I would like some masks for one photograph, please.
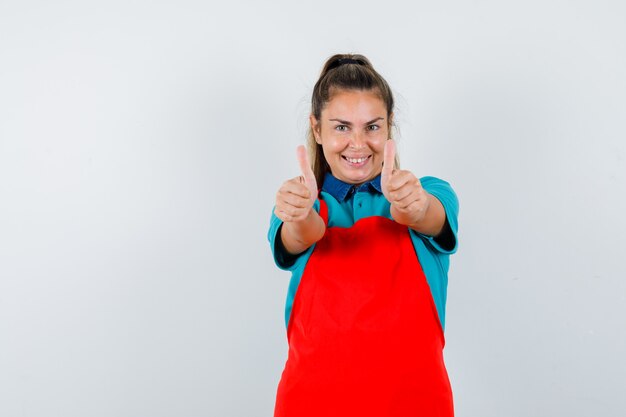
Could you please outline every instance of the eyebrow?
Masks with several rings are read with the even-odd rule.
[[[347,125],[351,126],[352,124],[351,122],[343,120],[337,119],[329,119],[329,121],[336,121],[341,123]],[[379,120],[384,120],[384,118],[383,117],[379,117],[365,123],[367,125],[371,124]]]

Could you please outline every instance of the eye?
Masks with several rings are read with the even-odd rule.
[[[343,125],[338,125],[334,128],[337,130],[342,131],[346,131],[348,127],[349,126]]]
[[[368,128],[369,130],[374,131],[379,129],[381,128],[377,125],[369,125]]]

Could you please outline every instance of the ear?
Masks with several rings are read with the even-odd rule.
[[[320,125],[319,123],[313,114],[312,113],[309,117],[310,125],[313,132],[316,143],[321,144],[320,133]]]
[[[394,112],[390,113],[388,119],[389,119],[388,124],[389,129],[390,131],[393,125]]]

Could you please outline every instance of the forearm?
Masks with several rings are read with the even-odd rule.
[[[438,199],[429,193],[428,194],[429,204],[426,212],[423,218],[419,221],[413,224],[409,225],[409,227],[417,232],[427,235],[436,237],[442,232],[445,225],[446,215],[443,205]]]
[[[281,228],[281,238],[283,245],[288,252],[295,255],[303,252],[316,242],[321,239],[325,232],[325,225],[323,220],[315,210],[311,209],[306,219],[298,222],[284,222]]]

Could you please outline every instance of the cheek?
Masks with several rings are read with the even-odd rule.
[[[321,143],[325,153],[330,152],[338,152],[344,149],[347,145],[347,140],[341,136],[331,135],[326,135]]]
[[[387,140],[387,136],[385,135],[379,135],[377,136],[371,140],[370,145],[373,150],[378,153],[382,154],[384,151],[384,147]]]

